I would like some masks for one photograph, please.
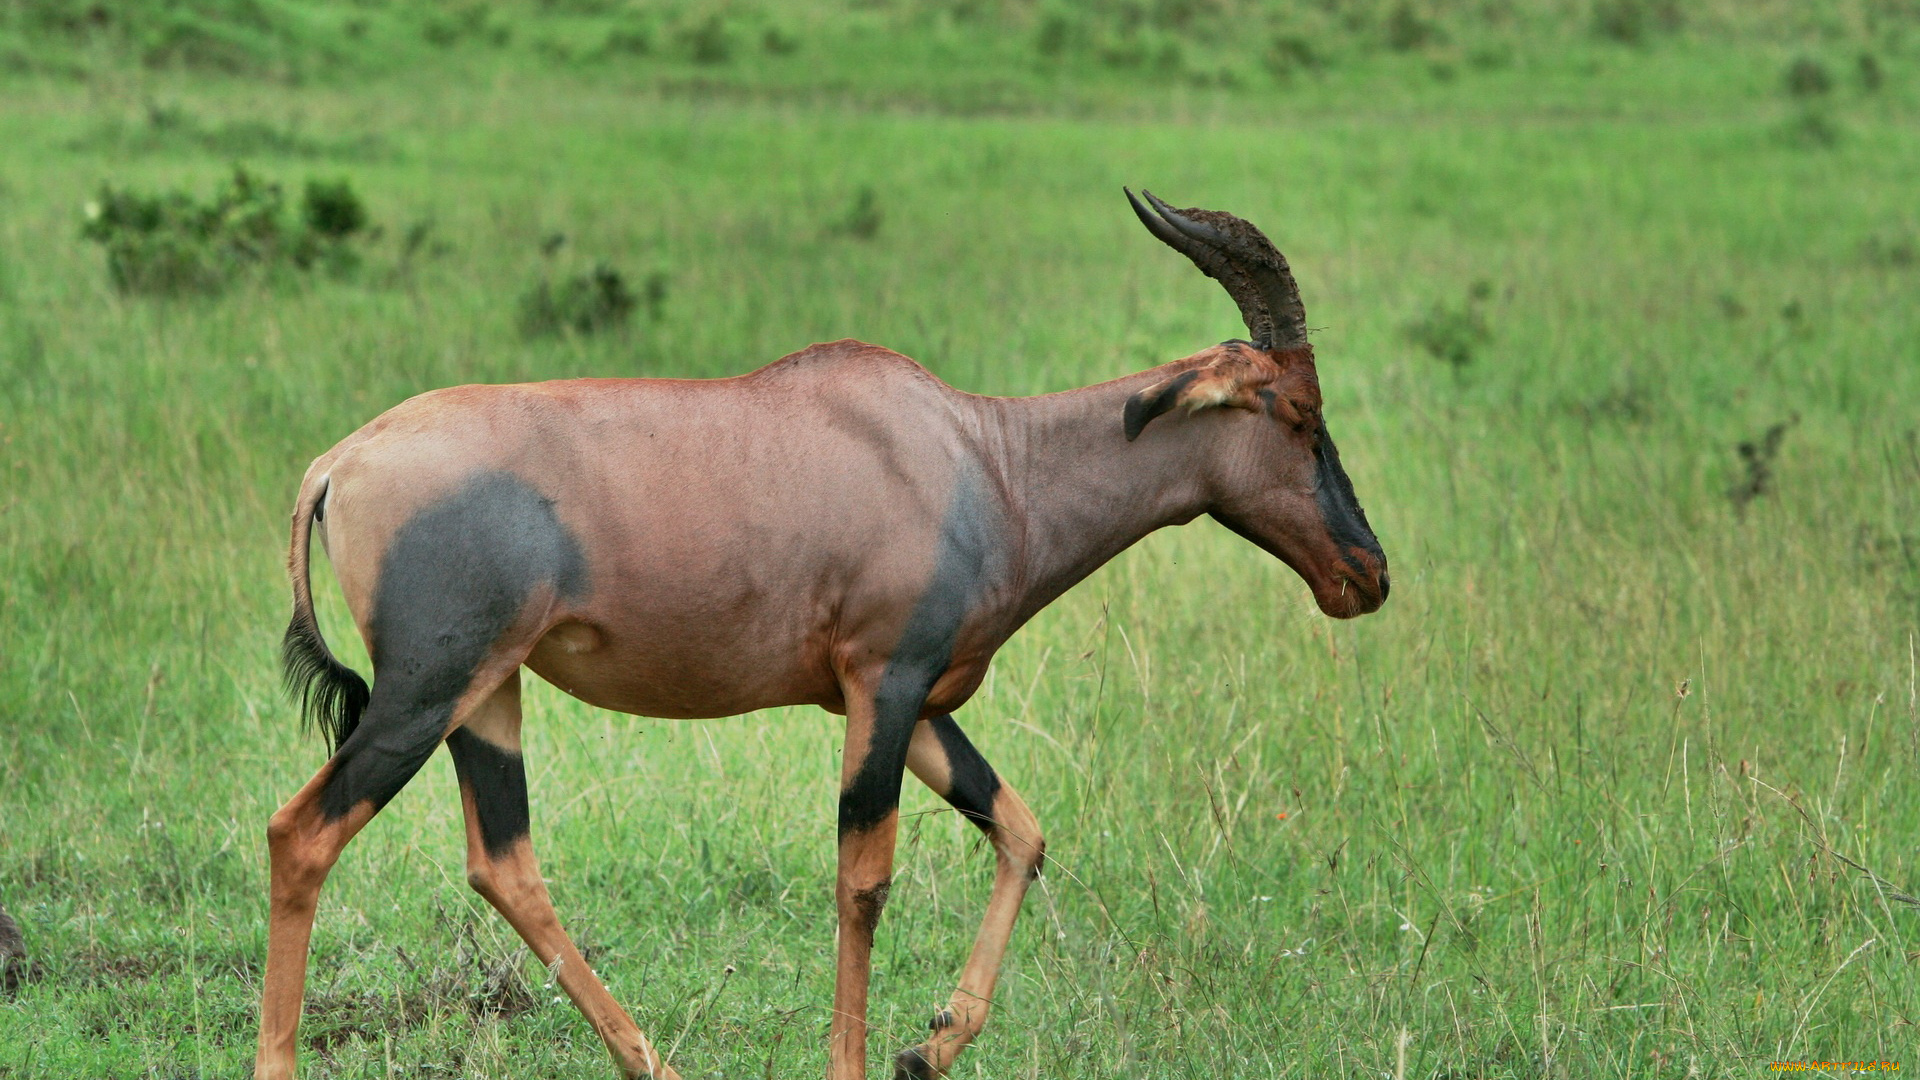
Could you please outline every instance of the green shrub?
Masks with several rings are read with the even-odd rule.
[[[1421,16],[1408,1],[1403,0],[1390,12],[1385,25],[1385,40],[1390,49],[1400,52],[1412,51],[1441,40],[1441,33],[1437,24]]]
[[[645,305],[651,318],[658,318],[667,293],[667,275],[660,273],[650,274],[642,284],[640,294],[636,294],[620,271],[602,262],[586,273],[573,275],[556,284],[550,279],[541,280],[523,297],[520,306],[520,327],[524,336],[531,338],[557,335],[568,332],[587,335],[623,328],[637,309]]]
[[[1491,330],[1482,311],[1482,305],[1492,294],[1491,283],[1477,280],[1470,288],[1465,303],[1457,307],[1436,302],[1425,314],[1409,323],[1406,328],[1407,337],[1434,358],[1445,361],[1457,370],[1463,370],[1474,359],[1477,352],[1492,340]]]
[[[239,167],[206,203],[181,190],[148,195],[104,184],[97,199],[88,204],[81,236],[105,247],[109,277],[117,290],[132,294],[173,295],[219,293],[250,269],[287,266],[304,271],[318,266],[347,273],[360,262],[349,241],[367,228],[366,210],[346,180],[307,183],[298,224],[289,224],[282,187]]]
[[[870,187],[862,185],[842,216],[828,228],[831,234],[849,237],[860,240],[873,240],[878,234],[885,219],[878,201],[877,193]]]
[[[677,36],[690,59],[696,64],[712,66],[725,64],[730,61],[733,51],[733,35],[722,16],[715,13],[692,25],[682,27]]]
[[[1830,92],[1833,87],[1833,79],[1825,65],[1813,58],[1799,57],[1789,66],[1783,77],[1783,85],[1790,95],[1797,98],[1819,97]]]

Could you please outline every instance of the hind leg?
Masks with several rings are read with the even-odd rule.
[[[497,664],[454,680],[392,677],[378,681],[359,725],[318,773],[270,819],[267,832],[270,861],[269,945],[255,1071],[255,1080],[291,1080],[296,1070],[296,1042],[312,926],[321,886],[346,844],[410,780],[438,746],[449,728],[488,699],[503,679]]]
[[[901,1052],[895,1059],[896,1078],[943,1077],[961,1051],[983,1030],[997,977],[1024,895],[1044,860],[1044,842],[1037,822],[1023,800],[999,778],[949,715],[941,715],[921,722],[915,730],[906,761],[912,772],[984,832],[996,851],[996,872],[986,912],[958,987],[948,1006],[933,1018],[929,1040]]]
[[[665,1062],[587,964],[561,926],[540,873],[530,840],[527,792],[520,740],[521,717],[519,677],[516,671],[446,741],[458,772],[466,825],[468,879],[473,888],[506,918],[599,1034],[626,1077],[678,1080],[678,1076]]]

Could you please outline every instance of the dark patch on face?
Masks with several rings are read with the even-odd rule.
[[[522,755],[499,748],[462,727],[452,732],[446,739],[446,745],[453,759],[461,784],[471,792],[483,846],[490,857],[497,859],[508,853],[517,841],[530,835],[528,797]]]
[[[363,800],[382,807],[413,775],[437,747],[457,701],[498,639],[512,624],[536,589],[548,586],[564,599],[577,599],[588,590],[587,565],[578,543],[556,516],[552,502],[510,472],[486,471],[475,474],[458,490],[414,515],[395,535],[382,560],[370,628],[376,681],[362,722],[334,756],[334,768],[321,797],[327,820],[338,820]]]
[[[1181,393],[1199,377],[1201,371],[1196,368],[1183,372],[1166,383],[1160,390],[1149,397],[1143,392],[1132,396],[1127,401],[1124,412],[1124,431],[1128,442],[1135,440],[1148,422],[1172,408]]]
[[[894,1080],[936,1080],[941,1075],[924,1057],[917,1048],[908,1048],[896,1055],[894,1063],[895,1067]]]
[[[1338,451],[1326,428],[1322,424],[1314,448],[1318,477],[1316,498],[1323,522],[1343,559],[1354,572],[1364,577],[1375,573],[1353,556],[1352,551],[1357,549],[1370,555],[1376,561],[1381,600],[1385,599],[1389,587],[1384,553],[1368,523],[1348,477],[1340,463]]]
[[[994,832],[993,805],[1001,786],[999,779],[984,757],[976,750],[949,714],[942,714],[927,721],[938,740],[948,763],[950,774],[950,789],[940,795],[990,837]]]
[[[873,886],[854,893],[852,899],[856,911],[857,927],[869,940],[873,937],[890,892],[890,881],[883,881]]]
[[[981,482],[963,465],[942,523],[933,574],[892,651],[875,695],[873,727],[867,754],[853,780],[842,792],[839,810],[839,835],[872,828],[897,808],[908,744],[930,691],[951,662],[955,642],[981,581],[985,578],[997,531]]]

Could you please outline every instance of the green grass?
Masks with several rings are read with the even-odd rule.
[[[1240,331],[1229,300],[1131,220],[1120,184],[1246,215],[1293,260],[1317,334],[1330,425],[1394,567],[1394,597],[1375,617],[1329,623],[1288,570],[1208,522],[1154,536],[1043,613],[1009,645],[961,721],[1046,825],[1051,866],[1016,932],[997,1014],[958,1077],[1747,1076],[1774,1059],[1900,1059],[1920,1023],[1915,912],[1893,894],[1919,886],[1920,352],[1915,51],[1842,26],[1803,44],[1692,29],[1633,49],[1594,38],[1582,18],[1508,29],[1515,60],[1476,68],[1467,32],[1409,55],[1350,43],[1324,76],[1218,86],[1107,67],[1088,52],[1037,64],[1031,19],[986,36],[895,13],[793,19],[799,53],[713,69],[667,51],[622,64],[541,53],[538,38],[601,35],[610,16],[518,12],[510,41],[429,48],[399,33],[414,8],[370,8],[371,39],[401,60],[247,79],[107,62],[123,44],[63,39],[69,61],[10,77],[0,115],[0,901],[22,922],[40,969],[0,1010],[0,1076],[233,1076],[248,1067],[264,938],[264,820],[323,760],[277,687],[285,516],[306,461],[405,395],[456,382],[742,372],[813,341],[853,335],[903,350],[965,390],[1050,392],[1168,361]],[[832,972],[832,829],[838,722],[806,709],[700,724],[604,715],[532,682],[527,737],[536,842],[561,915],[615,992],[689,1077],[809,1076],[823,1069]],[[437,758],[348,850],[323,893],[303,1036],[306,1076],[611,1076],[599,1041],[465,884],[452,768]],[[286,185],[347,175],[384,231],[355,280],[262,278],[215,298],[147,299],[114,293],[80,210],[101,185],[210,192],[236,158]],[[875,1053],[909,1043],[950,991],[985,899],[991,860],[970,827],[910,784],[898,875],[876,949]],[[540,280],[602,263],[669,281],[658,316],[620,334],[523,340],[517,303]],[[1767,491],[1739,510],[1740,444],[1792,418]],[[1460,366],[1435,358],[1408,329],[1469,310],[1485,325]],[[1781,89],[1787,62],[1812,48],[1842,77],[1813,105]],[[369,670],[323,568],[316,583],[331,642]],[[1887,70],[1877,92],[1849,83],[1845,58],[1873,47]],[[881,217],[870,239],[841,228],[867,188]],[[860,49],[861,26],[902,34],[888,62]],[[152,104],[195,120],[150,134]],[[355,17],[347,7],[298,11],[316,26]]]

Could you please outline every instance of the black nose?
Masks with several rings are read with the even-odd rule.
[[[1383,570],[1378,577],[1379,594],[1382,601],[1386,599],[1390,592],[1390,576]]]

